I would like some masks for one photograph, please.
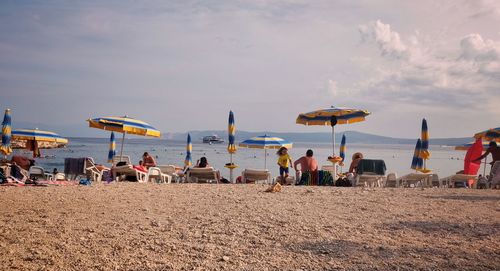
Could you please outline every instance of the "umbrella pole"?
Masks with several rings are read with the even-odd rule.
[[[123,150],[124,143],[125,137],[125,133],[123,133],[121,148],[120,153],[120,161],[122,160]]]
[[[267,169],[267,150],[268,149],[264,148],[265,152],[265,165],[264,169]]]
[[[233,169],[232,167],[228,170],[230,170],[230,182],[233,183]],[[231,152],[230,155],[230,165],[233,166],[233,156]]]
[[[335,136],[334,125],[332,125],[332,155],[332,159],[335,155]],[[336,163],[334,162],[332,162],[333,166],[333,171],[332,173],[334,182],[336,181],[337,167]]]
[[[483,171],[483,177],[486,177],[486,173],[487,161],[488,157],[485,157]]]

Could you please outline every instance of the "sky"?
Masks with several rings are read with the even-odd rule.
[[[500,1],[491,0],[451,1],[420,0],[416,1],[313,1],[307,0],[273,1],[258,0],[242,1],[131,1],[10,1],[2,0],[0,4],[0,109],[11,108],[14,128],[51,128],[66,136],[107,136],[106,132],[88,128],[85,120],[91,117],[126,115],[146,121],[163,132],[182,132],[190,130],[226,129],[229,109],[234,111],[237,129],[252,131],[309,132],[331,131],[326,127],[296,125],[297,114],[331,106],[365,109],[371,112],[365,122],[339,126],[336,131],[351,130],[396,137],[418,138],[422,117],[427,119],[431,137],[453,137],[472,136],[475,132],[499,126],[500,102]]]

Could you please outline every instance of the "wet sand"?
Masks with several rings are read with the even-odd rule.
[[[500,191],[459,189],[374,189],[319,187],[284,187],[281,193],[263,193],[266,187],[261,185],[157,184],[120,183],[108,185],[49,187],[0,187],[0,270],[458,270],[500,270]]]

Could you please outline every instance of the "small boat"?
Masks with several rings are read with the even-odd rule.
[[[217,144],[224,143],[224,140],[217,135],[212,135],[210,136],[204,136],[203,139],[203,143],[212,144]]]

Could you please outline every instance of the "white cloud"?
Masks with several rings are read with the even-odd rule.
[[[383,23],[379,20],[363,25],[359,26],[359,30],[363,41],[374,41],[378,45],[383,56],[392,56],[396,58],[405,57],[407,54],[407,47],[401,40],[400,35],[396,32],[392,31],[390,25]]]

